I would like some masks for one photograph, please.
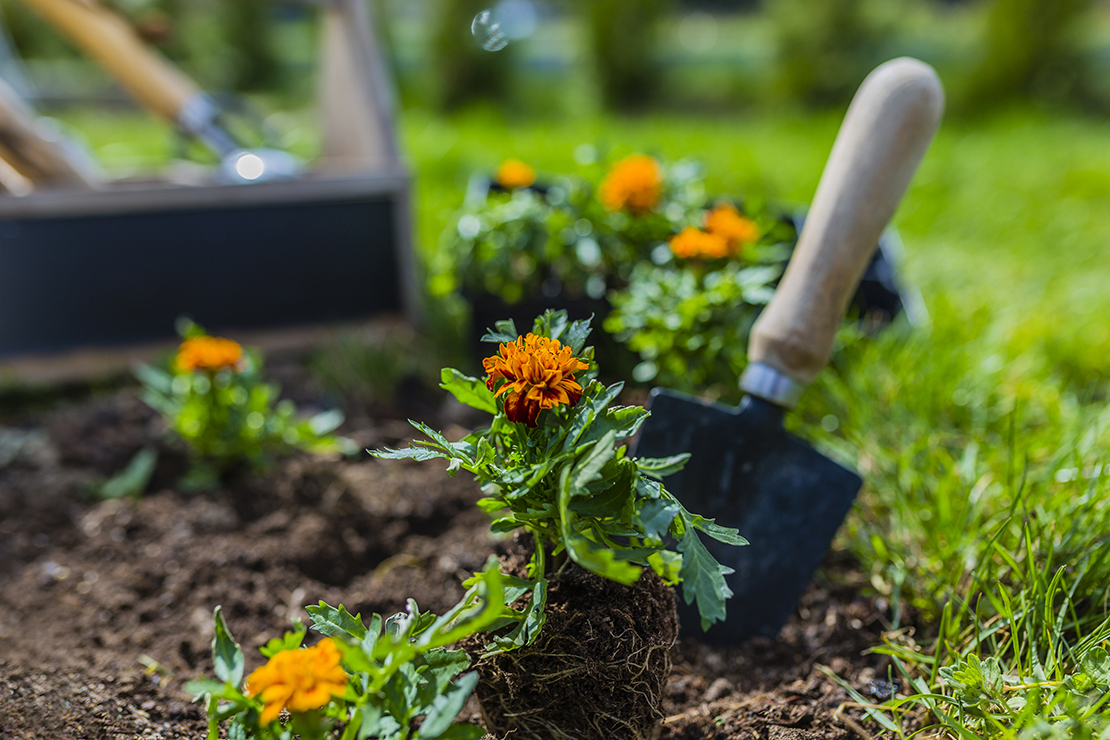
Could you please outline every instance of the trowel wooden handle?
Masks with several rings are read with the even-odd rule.
[[[807,386],[828,362],[839,323],[880,237],[898,205],[937,128],[943,108],[943,90],[933,68],[919,61],[902,57],[882,64],[865,79],[850,105],[827,162],[794,253],[772,301],[754,325],[750,338],[749,361],[767,366]]]
[[[182,109],[199,91],[195,84],[166,60],[143,43],[125,20],[93,0],[22,0],[52,26],[67,36],[78,48],[108,71],[140,104],[176,124]]]

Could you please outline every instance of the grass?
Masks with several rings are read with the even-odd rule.
[[[851,341],[809,395],[795,422],[832,454],[858,466],[868,482],[838,542],[855,554],[875,590],[891,602],[895,616],[883,645],[903,680],[903,692],[872,714],[892,735],[909,736],[922,721],[931,733],[954,737],[1110,737],[1106,678],[1097,672],[1110,631],[1110,467],[1105,459],[1110,439],[1110,290],[1110,149],[1104,122],[1021,109],[976,122],[945,124],[895,218],[907,248],[904,277],[921,287],[933,319],[928,327],[894,327],[876,338]],[[582,144],[618,154],[635,150],[706,161],[711,192],[758,194],[798,201],[810,199],[839,124],[839,115],[778,113],[692,119],[671,115],[514,120],[486,110],[443,119],[418,109],[404,112],[399,130],[417,179],[418,250],[427,255],[461,201],[467,179],[475,170],[491,171],[504,157],[523,157],[548,174],[591,168],[573,163]],[[117,128],[89,126],[94,151],[110,160]],[[154,161],[163,132],[139,136],[141,154]]]

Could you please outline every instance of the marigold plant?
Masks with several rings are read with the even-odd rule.
[[[486,379],[469,377],[451,368],[444,369],[442,386],[462,402],[493,415],[491,425],[453,443],[423,423],[411,422],[426,438],[405,449],[370,451],[380,459],[448,460],[448,471],[466,470],[474,474],[486,495],[478,504],[495,518],[492,531],[505,534],[521,528],[532,536],[535,545],[528,568],[528,579],[516,579],[512,584],[532,596],[510,631],[495,638],[492,650],[507,650],[532,642],[543,625],[548,579],[572,562],[599,575],[628,585],[637,581],[646,567],[671,584],[682,584],[686,603],[697,603],[703,627],[725,618],[725,601],[731,594],[722,576],[730,571],[714,559],[702,542],[698,532],[733,545],[746,544],[738,533],[686,510],[664,487],[659,480],[682,468],[688,454],[662,459],[630,458],[620,441],[634,435],[648,414],[641,406],[612,406],[624,384],[606,386],[598,381],[592,348],[585,347],[590,321],[569,322],[565,312],[549,311],[535,321],[531,334],[520,337],[511,322],[502,322],[485,339],[499,344],[498,354],[486,360]]]
[[[729,244],[725,237],[718,234],[705,231],[693,226],[689,226],[670,239],[668,244],[675,257],[686,259],[717,259],[729,256]]]
[[[267,662],[252,672],[244,683],[245,657],[229,631],[219,607],[215,608],[213,650],[216,677],[191,681],[185,688],[206,705],[209,721],[207,740],[219,740],[223,723],[227,723],[226,737],[259,740],[394,740],[415,739],[476,740],[485,733],[479,726],[455,721],[477,684],[477,673],[463,673],[470,665],[465,652],[449,647],[465,637],[496,627],[507,612],[506,597],[516,598],[519,591],[507,588],[494,559],[477,575],[461,601],[441,617],[421,611],[410,598],[407,611],[386,618],[374,613],[368,625],[357,615],[321,602],[307,608],[315,629],[326,636],[314,646],[303,648],[307,630],[299,622],[294,630],[271,640],[260,650]]]
[[[614,165],[600,185],[599,198],[606,209],[613,212],[626,210],[634,214],[641,214],[649,211],[659,204],[663,194],[663,171],[654,158],[646,155],[634,154],[623,159]]]
[[[287,709],[292,713],[303,713],[322,708],[334,698],[344,696],[349,678],[340,665],[341,654],[330,638],[325,638],[314,647],[298,650],[286,650],[273,655],[268,662],[251,673],[246,682],[246,696],[260,698],[264,705],[259,722],[265,726],[278,718],[282,709]]]
[[[496,182],[505,189],[511,190],[528,187],[534,184],[536,180],[536,173],[534,168],[519,159],[507,159],[499,165],[496,174]]]
[[[705,230],[709,233],[721,237],[727,242],[729,255],[734,256],[744,247],[758,241],[761,235],[761,230],[755,221],[742,215],[734,206],[726,203],[721,203],[706,213],[704,223]]]
[[[483,365],[487,375],[487,388],[494,393],[495,399],[505,393],[504,408],[507,418],[513,422],[522,422],[532,428],[536,428],[539,411],[561,405],[575,406],[582,394],[582,386],[574,380],[574,373],[590,368],[587,363],[572,356],[570,347],[563,345],[557,340],[529,333],[526,337],[518,337],[513,343],[500,343],[499,354],[485,359]],[[498,389],[497,383],[505,380]]]
[[[231,340],[208,336],[202,328],[191,322],[182,322],[183,341],[173,360],[165,367],[140,366],[135,373],[143,384],[142,399],[164,417],[171,432],[185,442],[193,459],[193,467],[183,483],[188,487],[212,487],[221,476],[241,464],[256,468],[264,467],[275,456],[297,449],[318,453],[352,453],[355,449],[351,441],[330,434],[344,420],[341,411],[326,411],[307,419],[298,419],[296,407],[290,401],[278,401],[279,388],[262,380],[262,355]]]
[[[237,342],[224,338],[201,335],[187,337],[181,344],[175,359],[176,366],[183,372],[201,371],[216,372],[227,369],[234,369],[243,361],[243,349]]]

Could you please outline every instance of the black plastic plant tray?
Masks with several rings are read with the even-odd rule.
[[[125,344],[172,338],[175,319],[185,314],[211,330],[270,328],[363,319],[384,312],[413,311],[413,289],[408,227],[408,179],[406,175],[307,178],[245,185],[114,187],[95,192],[47,192],[0,200],[0,356],[46,352],[86,346]]]

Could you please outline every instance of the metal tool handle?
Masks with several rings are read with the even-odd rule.
[[[793,256],[772,301],[753,326],[749,346],[750,365],[741,380],[743,390],[783,406],[795,406],[801,392],[827,364],[840,321],[881,235],[898,205],[937,128],[943,108],[943,90],[934,70],[923,62],[905,57],[882,64],[865,79],[852,101],[831,152]]]

